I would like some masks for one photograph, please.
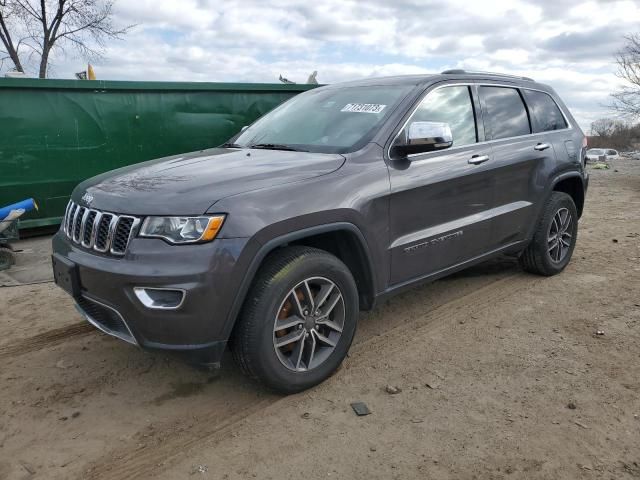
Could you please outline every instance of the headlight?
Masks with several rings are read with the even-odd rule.
[[[161,238],[171,243],[178,244],[202,242],[210,241],[214,239],[221,228],[225,218],[224,214],[214,216],[184,217],[147,217],[143,223],[140,232],[140,236],[145,237]]]

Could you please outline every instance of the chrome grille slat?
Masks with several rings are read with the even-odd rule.
[[[80,236],[82,223],[82,219],[84,215],[85,207],[79,206],[76,211],[74,218],[72,234],[72,238],[74,242],[79,243]]]
[[[108,241],[110,228],[111,223],[114,217],[112,214],[107,213],[103,213],[99,224],[95,242],[94,247],[95,250],[103,253],[108,251],[109,247]]]
[[[96,213],[93,222],[92,227],[89,244],[86,246],[89,248],[93,248],[94,246],[99,224],[102,216],[102,212],[96,211],[94,210],[92,211]]]
[[[119,221],[119,217],[115,215],[114,215],[111,220],[110,224],[109,225],[109,231],[107,237],[107,243],[109,250],[111,247],[116,228]]]
[[[96,217],[98,213],[96,210],[87,210],[83,219],[83,225],[81,239],[81,244],[83,247],[90,248],[92,247],[91,240],[93,236],[93,231]]]
[[[63,223],[62,221],[63,230],[66,234],[67,232],[67,220],[70,208],[71,208],[72,204],[72,202],[69,202],[65,210],[65,213],[63,217]]]
[[[108,253],[118,256],[124,255],[132,238],[137,232],[140,221],[138,217],[117,214],[84,207],[70,201],[66,208],[62,223],[62,229],[69,239],[85,248],[94,250],[101,253]]]
[[[80,231],[78,238],[81,244],[84,246],[84,243],[86,231],[86,226],[90,213],[91,213],[89,209],[85,208],[84,213],[83,211],[82,217]]]
[[[75,212],[77,208],[77,204],[72,204],[72,206],[69,211],[69,216],[67,224],[67,233],[68,237],[71,237],[72,231],[73,220],[75,217]]]

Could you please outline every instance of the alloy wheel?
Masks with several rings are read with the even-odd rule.
[[[559,263],[565,259],[569,251],[573,240],[572,233],[572,217],[569,209],[562,207],[555,214],[550,225],[547,239],[548,245],[548,251],[552,261]]]
[[[342,293],[335,283],[325,277],[312,277],[302,281],[288,292],[281,304],[274,322],[273,343],[278,358],[283,365],[289,369],[298,372],[311,370],[322,364],[333,352],[342,334],[345,318],[345,307]]]

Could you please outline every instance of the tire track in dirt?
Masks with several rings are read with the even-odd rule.
[[[98,330],[87,322],[80,322],[68,326],[55,329],[40,334],[16,341],[0,347],[0,359],[18,356],[60,344],[74,338],[94,333]]]
[[[209,416],[195,420],[191,428],[183,430],[179,436],[168,432],[153,445],[142,449],[124,448],[109,452],[103,457],[94,461],[81,477],[90,480],[153,478],[155,474],[183,457],[193,447],[208,442],[216,442],[222,440],[237,426],[255,414],[265,414],[265,409],[289,398],[274,395],[252,405],[249,399],[246,404],[235,404],[231,412],[216,412]],[[417,318],[391,328],[378,335],[373,335],[361,340],[353,345],[350,352],[350,362],[366,361],[364,353],[374,348],[380,349],[395,348],[388,343],[395,341],[401,343],[406,336],[405,332],[410,329],[433,328],[466,318],[478,311],[490,308],[525,288],[529,288],[537,283],[534,276],[518,272],[494,279],[469,293],[440,304]],[[424,311],[424,304],[420,304],[420,310]]]

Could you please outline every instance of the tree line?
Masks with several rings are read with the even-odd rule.
[[[597,120],[591,124],[591,136],[589,139],[589,148],[611,148],[619,150],[637,149],[637,144],[640,144],[640,124],[634,124],[628,121],[617,119],[607,118],[603,118]]]

